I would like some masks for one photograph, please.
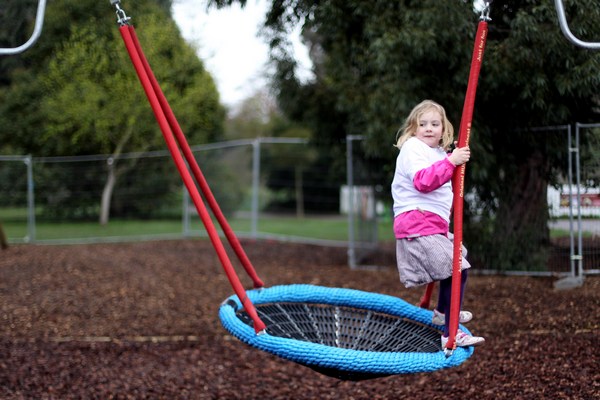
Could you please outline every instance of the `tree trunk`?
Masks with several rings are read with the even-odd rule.
[[[0,247],[3,249],[7,249],[8,247],[8,243],[6,235],[4,231],[1,222],[0,225]]]
[[[548,181],[546,177],[547,163],[541,151],[534,151],[517,169],[512,179],[507,179],[507,186],[500,203],[495,222],[492,242],[489,250],[493,257],[488,261],[494,264],[487,266],[501,270],[542,270],[546,268],[547,254],[549,242],[547,194]]]
[[[103,189],[101,200],[101,208],[99,220],[100,225],[105,225],[108,223],[110,216],[110,208],[113,190],[117,180],[117,176],[123,173],[127,169],[121,170],[118,175],[116,165],[119,156],[122,152],[125,145],[129,140],[133,133],[133,128],[129,127],[119,141],[111,157],[107,162],[108,168],[108,173],[107,180]],[[131,164],[135,166],[136,161]]]
[[[116,180],[115,168],[114,161],[110,162],[109,160],[108,167],[108,176],[105,185],[103,189],[101,200],[101,208],[99,221],[100,225],[106,225],[109,220],[111,199]]]

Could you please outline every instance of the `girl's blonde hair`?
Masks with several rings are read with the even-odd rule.
[[[396,147],[400,148],[410,137],[414,136],[419,125],[419,121],[422,115],[430,111],[436,111],[441,115],[442,119],[443,132],[439,144],[444,150],[448,150],[454,139],[454,127],[448,119],[444,108],[439,104],[431,100],[425,100],[415,106],[396,134]]]

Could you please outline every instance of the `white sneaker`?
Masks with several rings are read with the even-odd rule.
[[[484,343],[485,339],[482,337],[472,336],[466,333],[459,329],[458,328],[455,338],[455,342],[457,347],[477,346]],[[442,349],[445,349],[449,338],[442,335],[441,340]]]
[[[437,325],[444,325],[445,323],[445,314],[440,312],[435,309],[433,311],[432,324]],[[468,322],[472,320],[473,316],[472,312],[466,311],[460,311],[459,316],[459,323],[463,324]]]

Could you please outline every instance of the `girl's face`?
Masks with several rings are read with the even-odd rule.
[[[418,126],[414,136],[425,143],[429,146],[435,148],[439,146],[442,137],[443,129],[442,117],[439,112],[435,110],[431,110],[421,115],[418,122]]]

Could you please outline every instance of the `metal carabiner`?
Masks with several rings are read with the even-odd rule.
[[[485,22],[491,21],[491,19],[489,15],[490,13],[490,5],[492,1],[492,0],[488,1],[485,1],[485,6],[483,10],[481,11],[480,18],[481,21],[487,21]]]
[[[480,13],[480,18],[478,18],[482,21],[489,21],[492,19],[489,17],[490,9],[490,4],[491,4],[493,0],[474,0],[473,5],[473,9],[476,13]]]
[[[128,25],[131,19],[131,18],[127,16],[125,12],[120,6],[120,0],[110,0],[111,4],[116,8],[117,21],[120,27],[121,26]]]

